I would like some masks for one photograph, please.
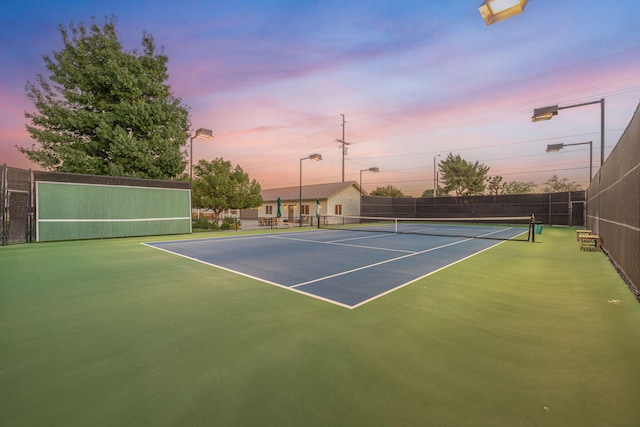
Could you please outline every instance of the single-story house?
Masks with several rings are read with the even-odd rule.
[[[359,215],[361,190],[357,182],[353,181],[342,182],[269,189],[262,190],[263,205],[258,210],[258,220],[277,218],[277,203],[280,198],[280,219],[293,223],[299,223],[301,217],[303,224],[309,224],[312,217],[319,215],[323,217],[330,215]],[[362,194],[367,194],[363,189]]]

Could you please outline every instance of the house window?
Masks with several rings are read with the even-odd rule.
[[[304,215],[309,215],[309,205],[302,205],[301,208],[301,214]]]
[[[338,215],[342,215],[342,205],[335,205],[335,214]]]
[[[273,213],[273,206],[271,205],[267,205],[266,207],[265,205],[266,214],[268,215],[272,215]]]

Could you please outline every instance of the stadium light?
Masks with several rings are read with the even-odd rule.
[[[302,227],[302,161],[308,159],[318,161],[322,160],[322,158],[321,154],[312,154],[307,157],[304,157],[300,159],[300,175],[299,198],[299,226]]]
[[[491,25],[495,23],[516,15],[522,12],[527,4],[528,0],[485,0],[483,4],[479,8],[480,14],[487,25]]]
[[[566,144],[562,143],[558,144],[549,144],[547,147],[546,152],[558,152],[564,148],[568,146],[583,145],[589,144],[590,148],[590,161],[589,184],[592,178],[593,162],[593,147],[592,149],[593,141],[577,143]]]
[[[532,122],[536,122],[541,121],[550,120],[553,116],[558,114],[559,108],[557,105],[546,107],[534,109],[533,117],[531,118]]]
[[[371,167],[367,169],[360,170],[360,179],[359,183],[360,197],[360,210],[359,215],[362,215],[362,173],[365,172],[369,172],[378,173],[380,168],[376,167]]]
[[[602,167],[604,160],[604,133],[605,111],[605,98],[600,99],[600,100],[565,106],[560,106],[556,105],[540,108],[536,108],[531,118],[532,122],[536,122],[540,121],[549,120],[555,115],[557,115],[559,110],[572,108],[596,104],[600,104],[601,109],[600,132],[601,147],[600,148],[600,167]]]
[[[546,150],[544,151],[547,152],[559,152],[563,147],[564,149],[564,144],[560,143],[562,144],[554,144],[548,145]]]

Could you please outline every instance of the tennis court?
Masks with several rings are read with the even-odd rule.
[[[475,240],[454,245],[449,249],[471,244],[497,245],[354,310],[272,287],[250,278],[149,248],[140,243],[169,239],[160,237],[72,241],[7,246],[0,249],[0,424],[4,426],[119,426],[140,425],[311,426],[495,426],[499,425],[538,426],[639,426],[637,392],[640,388],[640,311],[637,301],[603,253],[579,251],[573,228],[549,227],[532,243]],[[262,257],[287,260],[292,257],[267,248],[286,243],[285,238],[329,240],[331,231],[301,232],[289,230],[264,238]],[[270,231],[204,233],[203,245],[215,240],[239,252]],[[409,236],[353,232],[359,245],[381,246],[383,240],[401,242],[408,236],[420,251],[433,236]],[[302,247],[327,246],[316,259],[307,254],[296,259],[320,266],[338,244],[308,242]],[[171,238],[194,243],[194,234]],[[406,266],[394,262],[385,264],[399,272]]]
[[[348,308],[355,308],[505,241],[527,235],[527,228],[490,224],[479,225],[455,224],[424,225],[415,222],[402,224],[403,232],[399,232],[397,220],[395,224],[358,224],[356,229],[333,229],[224,238],[187,240],[149,243],[145,245],[233,272]],[[508,244],[524,244],[519,241]]]

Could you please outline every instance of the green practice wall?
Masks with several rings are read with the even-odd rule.
[[[36,182],[36,203],[37,241],[45,241],[122,237],[131,236],[177,234],[190,232],[190,203],[189,190],[124,186],[44,182]]]

